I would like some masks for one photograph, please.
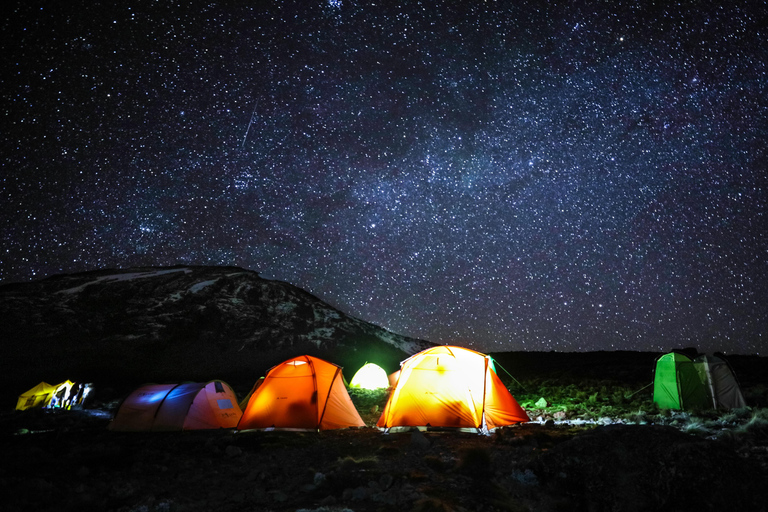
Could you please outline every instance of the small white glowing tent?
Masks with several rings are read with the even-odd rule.
[[[350,387],[354,388],[371,389],[389,388],[389,380],[386,372],[379,366],[373,363],[366,363],[355,374],[350,383]]]

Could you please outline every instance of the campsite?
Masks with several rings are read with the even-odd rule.
[[[389,396],[387,390],[346,389],[365,427],[302,431],[213,429],[140,432],[119,431],[108,428],[120,405],[131,393],[119,389],[119,383],[95,383],[91,403],[83,410],[52,410],[2,411],[3,454],[8,462],[0,472],[0,490],[10,510],[221,511],[257,510],[370,511],[399,509],[452,511],[473,510],[713,510],[741,506],[750,510],[764,510],[768,499],[763,483],[768,476],[768,394],[765,358],[742,356],[730,357],[748,407],[723,411],[700,409],[685,411],[659,408],[653,401],[654,365],[661,353],[494,353],[497,375],[531,420],[499,428],[487,435],[444,428],[384,432],[376,427]],[[231,382],[240,402],[266,385],[262,382]],[[193,403],[203,386],[192,386],[194,397],[184,399]],[[345,380],[350,381],[354,372],[345,372]]]

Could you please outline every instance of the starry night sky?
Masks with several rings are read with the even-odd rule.
[[[292,2],[204,3],[179,8],[172,2],[16,2],[3,10],[1,42],[2,167],[0,171],[0,282],[26,281],[60,273],[129,266],[187,264],[238,265],[304,288],[345,312],[401,334],[483,350],[661,350],[693,345],[704,351],[768,354],[768,6],[763,2],[574,2],[467,2],[308,0]]]

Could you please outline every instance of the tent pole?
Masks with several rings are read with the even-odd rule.
[[[675,371],[676,385],[678,393],[678,403],[681,411],[685,411],[685,407],[682,390],[681,383],[681,379],[680,372],[677,366],[677,361],[675,361]]]
[[[321,413],[319,406],[319,391],[317,383],[317,376],[312,360],[308,357],[304,356],[304,358],[308,363],[312,373],[312,379],[314,390],[315,401],[316,421],[316,429],[318,432],[321,430],[322,416],[324,415],[325,407]],[[325,402],[327,406],[327,396]]]
[[[490,370],[489,366],[491,357],[486,355],[484,363],[483,388],[483,399],[481,415],[481,426],[479,430],[479,433],[485,432],[486,434],[488,432],[487,428],[485,410],[486,412],[486,399],[488,379],[489,376],[488,373]]]
[[[645,386],[629,395],[630,398],[636,394],[654,384],[654,382],[651,382]]]
[[[494,359],[494,365],[498,366],[499,367],[519,385],[523,390],[527,392],[527,389],[511,374],[501,365],[499,364],[497,360]]]
[[[158,405],[153,415],[153,424],[162,406],[167,398],[169,394],[182,384],[183,383],[178,383],[168,390]]]
[[[714,385],[710,369],[709,361],[705,355],[704,360],[704,368],[710,391],[712,402],[713,409],[718,410],[717,403],[717,398],[715,392]]]

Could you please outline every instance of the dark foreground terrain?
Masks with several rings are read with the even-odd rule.
[[[533,422],[499,430],[490,436],[452,432],[413,432],[385,434],[373,428],[308,433],[207,431],[167,433],[119,433],[106,430],[118,400],[104,395],[88,411],[11,411],[12,404],[0,412],[0,511],[93,511],[152,512],[243,511],[533,511],[768,510],[768,418],[765,358],[734,358],[749,408],[726,412],[703,411],[684,413],[657,410],[651,400],[652,354],[601,354],[529,354],[497,358],[517,379],[504,378]],[[375,424],[383,396],[351,394],[367,425]],[[97,390],[106,388],[105,383],[96,383]]]
[[[765,510],[768,502],[768,422],[759,423],[758,428],[723,431],[717,436],[688,433],[678,427],[647,424],[605,424],[531,423],[502,429],[490,436],[451,432],[384,434],[373,428],[312,433],[206,431],[171,433],[120,433],[107,431],[108,414],[92,411],[6,413],[2,416],[0,498],[5,511],[130,511],[134,512],[209,511],[380,511],[403,510],[428,511],[526,511]]]
[[[136,434],[106,432],[106,419],[78,413],[37,413],[3,417],[2,451],[4,463],[0,475],[0,492],[5,510],[32,511],[54,510],[177,511],[347,510],[358,511],[419,510],[423,511],[498,510],[502,511],[595,510],[766,510],[768,443],[749,437],[712,440],[689,434],[672,427],[645,425],[612,425],[587,427],[530,424],[504,429],[489,437],[471,434],[415,432],[385,435],[372,428],[314,433],[260,432],[199,432]],[[24,424],[30,433],[12,432]]]

